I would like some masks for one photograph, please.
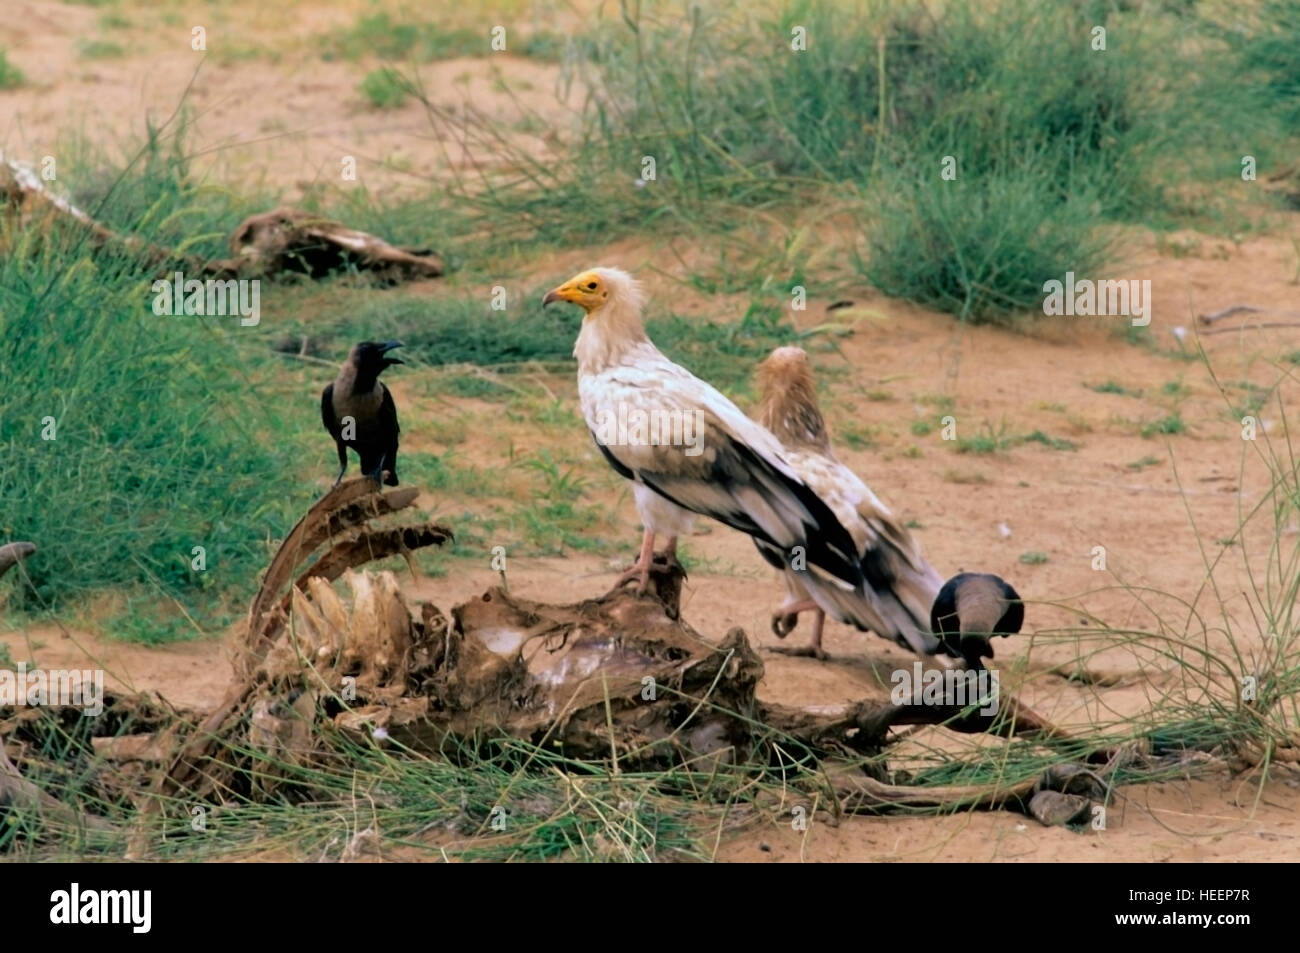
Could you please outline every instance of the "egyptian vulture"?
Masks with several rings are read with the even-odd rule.
[[[543,305],[559,300],[576,304],[586,312],[575,346],[581,409],[598,448],[616,472],[633,482],[634,499],[644,529],[638,560],[618,581],[638,580],[640,592],[647,586],[657,536],[666,536],[666,556],[675,561],[678,538],[689,531],[695,514],[712,517],[756,539],[769,559],[800,559],[818,570],[827,587],[861,593],[864,581],[853,538],[822,499],[797,475],[776,439],[711,386],[667,359],[648,338],[642,324],[643,294],[636,280],[614,267],[586,270],[544,295]]]
[[[811,365],[805,352],[797,347],[782,347],[774,351],[758,368],[760,401],[756,419],[782,442],[785,458],[804,484],[825,501],[853,538],[853,552],[867,583],[863,590],[846,590],[814,566],[804,570],[785,561],[762,540],[754,540],[766,559],[780,570],[786,585],[786,600],[772,619],[773,632],[782,639],[797,625],[799,612],[814,612],[810,647],[793,653],[825,658],[821,643],[825,615],[873,632],[922,654],[933,654],[938,642],[929,631],[930,611],[943,579],[924,558],[915,539],[874,494],[832,451],[828,430],[818,405]]]

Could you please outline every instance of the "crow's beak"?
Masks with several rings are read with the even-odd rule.
[[[386,356],[388,352],[396,348],[405,346],[399,341],[392,340],[384,342],[380,349],[382,354],[385,355],[385,362],[388,364],[405,364],[401,359]]]

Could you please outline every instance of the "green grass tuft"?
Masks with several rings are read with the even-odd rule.
[[[78,47],[78,52],[81,58],[90,60],[101,59],[115,59],[125,57],[126,51],[120,44],[110,41],[96,40],[81,43]]]
[[[1159,420],[1143,425],[1141,429],[1141,435],[1148,438],[1158,435],[1178,435],[1186,432],[1186,426],[1179,412],[1175,412]]]
[[[26,77],[19,68],[8,61],[7,52],[4,48],[0,46],[0,90],[16,88],[26,83]]]
[[[371,105],[378,109],[388,109],[400,107],[408,98],[407,83],[398,72],[388,67],[384,67],[370,72],[364,78],[361,84],[361,91]]]
[[[384,60],[412,60],[420,63],[465,56],[483,56],[490,51],[488,33],[463,29],[445,29],[432,22],[397,19],[385,12],[361,16],[351,27],[338,30],[324,41],[321,58],[328,60],[340,59],[356,61],[366,57],[375,57]]]
[[[1098,385],[1091,385],[1090,389],[1098,393],[1118,394],[1133,397],[1142,397],[1142,390],[1129,388],[1112,380],[1108,380]]]

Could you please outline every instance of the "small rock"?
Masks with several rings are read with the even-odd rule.
[[[1032,816],[1045,826],[1064,826],[1082,823],[1091,816],[1091,801],[1086,797],[1047,790],[1042,790],[1034,794],[1029,804],[1029,810]]]

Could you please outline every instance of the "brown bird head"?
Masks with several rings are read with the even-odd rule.
[[[758,367],[757,380],[761,400],[756,419],[786,445],[792,447],[805,447],[828,453],[830,448],[829,433],[819,408],[811,363],[805,351],[798,347],[786,346],[775,349]]]

